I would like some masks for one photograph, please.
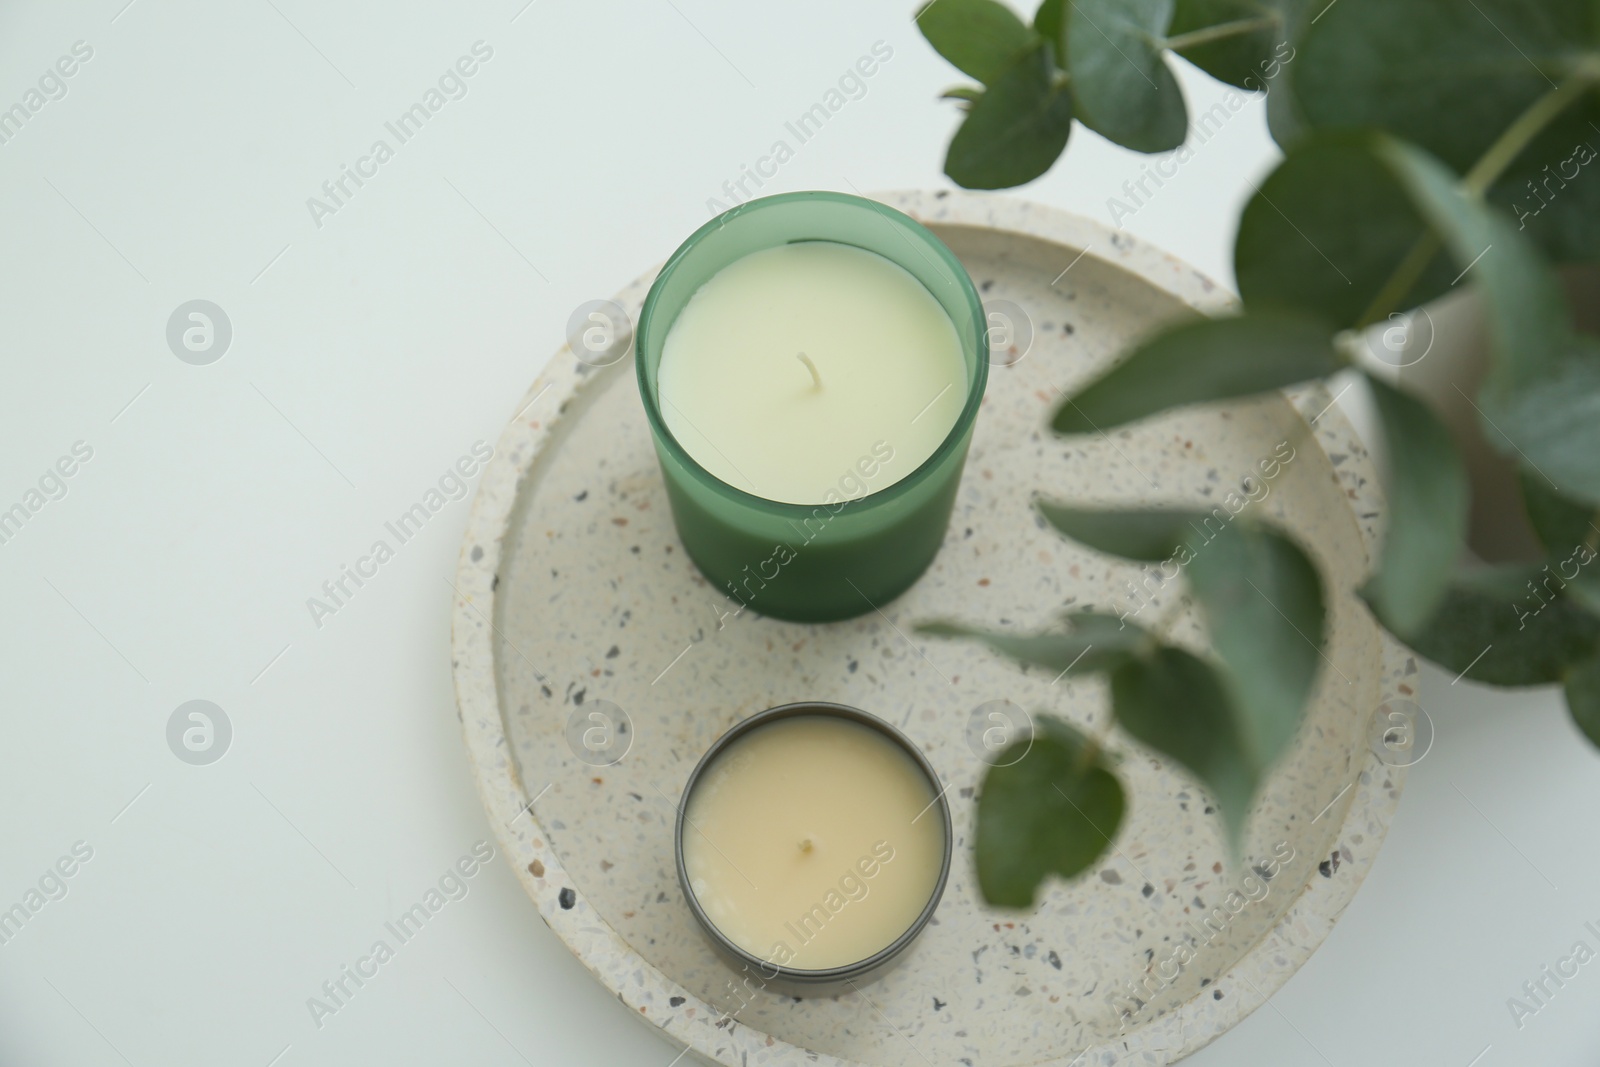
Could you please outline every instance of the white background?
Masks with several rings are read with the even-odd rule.
[[[80,439],[94,455],[0,553],[1,908],[18,901],[77,840],[94,856],[0,953],[0,1065],[621,1064],[663,1067],[679,1052],[598,986],[554,939],[499,858],[319,1030],[305,1001],[489,830],[476,798],[454,716],[447,646],[451,575],[468,503],[452,503],[319,629],[305,604],[477,440],[493,441],[582,301],[612,295],[708,218],[706,203],[880,39],[894,56],[764,190],[936,187],[954,112],[934,97],[957,79],[912,29],[909,6],[676,0],[317,4],[307,0],[106,0],[69,4],[10,1],[0,12],[0,107],[10,106],[79,39],[94,55],[0,152],[4,390],[0,390],[0,509],[14,503]],[[1600,1051],[1600,961],[1589,965],[1519,1031],[1505,1001],[1569,950],[1600,915],[1600,855],[1594,846],[1600,767],[1550,692],[1498,694],[1428,671],[1423,698],[1437,728],[1370,880],[1325,946],[1269,1005],[1190,1062],[1241,1065],[1592,1065]],[[1200,150],[1125,228],[1226,282],[1236,211],[1274,157],[1257,101]],[[478,39],[495,50],[468,86],[319,229],[305,204]],[[1106,200],[1143,162],[1078,129],[1063,164],[1019,194],[1109,222]],[[199,697],[224,707],[235,735],[220,763],[190,767],[167,749],[165,724],[177,705]],[[179,362],[164,339],[168,315],[195,297],[221,304],[235,331],[226,357],[207,367]],[[1190,71],[1191,102],[1207,106],[1220,88]]]

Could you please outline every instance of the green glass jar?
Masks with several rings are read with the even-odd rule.
[[[910,217],[874,201],[839,193],[817,191],[783,194],[751,201],[717,216],[692,235],[665,264],[644,302],[636,334],[636,370],[676,526],[688,555],[720,593],[760,614],[798,621],[831,621],[871,612],[908,589],[932,562],[945,535],[987,378],[989,356],[985,317],[977,291],[963,266],[938,238]],[[873,252],[909,272],[933,297],[955,327],[965,371],[966,400],[943,442],[912,473],[878,491],[833,503],[797,504],[765,499],[716,478],[695,460],[670,431],[660,409],[658,370],[668,334],[685,305],[718,271],[753,252],[806,241],[829,241]]]

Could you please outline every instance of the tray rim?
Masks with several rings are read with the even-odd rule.
[[[548,927],[586,968],[637,1017],[713,1062],[735,1064],[743,1054],[795,1055],[823,1067],[876,1067],[808,1049],[744,1024],[716,1027],[722,1013],[643,958],[582,897],[569,909],[558,899],[566,868],[544,839],[509,744],[500,708],[494,652],[496,589],[504,542],[524,477],[551,437],[566,406],[597,377],[562,344],[527,390],[500,436],[472,501],[453,580],[451,656],[457,713],[478,793],[507,861]],[[1368,846],[1358,858],[1346,853],[1342,878],[1309,877],[1279,921],[1210,987],[1237,978],[1232,995],[1221,1001],[1197,995],[1109,1043],[1034,1061],[1034,1067],[1073,1067],[1099,1051],[1116,1052],[1119,1062],[1172,1063],[1204,1047],[1264,1004],[1307,960],[1327,937],[1373,866],[1403,792],[1406,768],[1384,764],[1370,750],[1352,782],[1336,840],[1351,826],[1364,830]],[[1237,296],[1185,262],[1137,238],[1083,216],[1013,197],[948,190],[906,190],[863,194],[905,212],[929,228],[964,227],[1054,243],[1144,281],[1202,313],[1215,314],[1238,307]],[[1350,514],[1370,558],[1377,544],[1377,522],[1356,517],[1382,513],[1384,505],[1374,464],[1363,446],[1337,472],[1351,499]],[[1283,392],[1286,400],[1303,421],[1308,410],[1321,410],[1310,430],[1325,453],[1331,442],[1345,447],[1360,439],[1321,383]],[[1387,677],[1411,655],[1379,627],[1379,658]],[[659,263],[615,295],[625,307],[637,306],[660,267]],[[667,998],[685,998],[668,1012]],[[541,863],[544,877],[531,873]]]

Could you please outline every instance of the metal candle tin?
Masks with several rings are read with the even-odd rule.
[[[763,710],[735,724],[712,744],[690,773],[680,800],[674,830],[674,849],[678,881],[690,909],[706,938],[721,958],[763,988],[793,996],[826,996],[848,991],[856,985],[882,976],[898,963],[933,916],[944,891],[952,862],[953,836],[949,806],[935,768],[900,730],[863,710],[835,703],[811,701],[786,704]],[[703,774],[728,746],[755,730],[781,719],[800,716],[833,717],[860,724],[878,732],[904,751],[925,776],[935,798],[929,807],[937,812],[943,828],[943,847],[939,873],[927,903],[912,924],[886,947],[859,962],[823,969],[801,969],[769,962],[736,945],[724,935],[706,915],[692,889],[684,860],[683,842],[688,802]]]

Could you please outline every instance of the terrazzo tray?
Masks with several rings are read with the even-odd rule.
[[[1025,309],[1033,329],[998,348],[950,530],[932,569],[906,596],[847,622],[803,626],[739,612],[696,572],[675,535],[629,358],[597,369],[563,348],[518,404],[474,501],[455,583],[453,654],[460,719],[489,821],[544,920],[628,1010],[718,1064],[1027,1065],[1167,1064],[1206,1044],[1264,1002],[1322,942],[1373,862],[1400,794],[1404,771],[1368,744],[1384,702],[1415,697],[1415,665],[1374,626],[1350,593],[1366,570],[1380,507],[1372,462],[1323,389],[1164,416],[1099,437],[1055,438],[1044,427],[1056,404],[1165,319],[1228,307],[1233,297],[1183,264],[1087,220],[1000,197],[914,192],[879,197],[931,226],[965,263],[991,309]],[[1204,637],[1176,582],[1061,539],[1029,507],[1038,491],[1083,503],[1248,507],[1297,534],[1324,573],[1332,612],[1321,678],[1298,743],[1264,787],[1245,847],[1257,870],[1229,869],[1218,823],[1193,779],[1113,732],[1131,804],[1114,848],[1081,880],[1050,883],[1032,913],[997,912],[980,904],[969,858],[983,747],[969,742],[974,710],[996,699],[1059,715],[1094,733],[1109,716],[1103,681],[1023,670],[972,644],[910,637],[918,620],[947,618],[1033,629],[1070,605],[1136,612],[1143,624],[1171,618],[1172,639],[1198,646]],[[851,704],[891,720],[920,745],[949,787],[958,858],[938,914],[901,968],[854,994],[800,1001],[742,985],[701,939],[673,876],[674,804],[696,759],[729,725],[765,707],[805,698]],[[616,297],[635,317],[654,272]]]

